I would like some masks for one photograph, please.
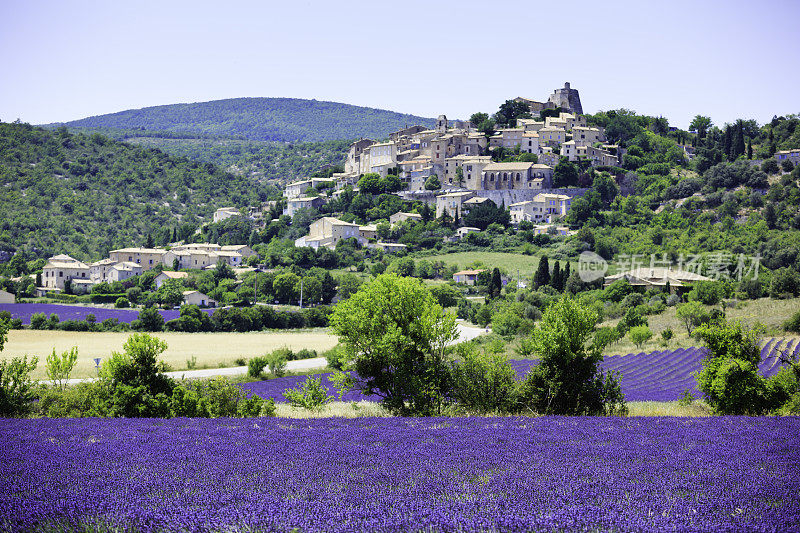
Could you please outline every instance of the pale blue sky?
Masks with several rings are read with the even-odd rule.
[[[741,117],[767,121],[776,114],[800,113],[800,2],[796,0],[752,1],[619,1],[589,2],[495,1],[305,1],[74,1],[0,0],[0,119],[41,123],[68,120],[146,106],[247,96],[282,96],[336,101],[433,117],[439,114],[463,118],[476,111],[494,112],[502,101],[519,95],[543,100],[566,80],[579,90],[585,112],[627,107],[643,114],[660,114],[684,128],[696,113],[707,114],[718,124]]]

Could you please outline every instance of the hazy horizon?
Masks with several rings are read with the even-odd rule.
[[[295,98],[331,101],[428,117],[466,118],[476,111],[494,112],[503,101],[520,95],[542,101],[567,80],[579,91],[585,113],[624,107],[641,114],[666,116],[672,125],[685,128],[695,114],[709,115],[716,124],[752,118],[763,124],[774,116],[800,112],[797,95],[800,73],[787,59],[800,43],[795,25],[800,16],[800,3],[782,0],[753,4],[744,1],[693,3],[681,0],[666,7],[625,1],[604,4],[576,2],[566,14],[562,7],[536,6],[519,0],[492,7],[476,2],[430,5],[412,0],[402,8],[353,1],[334,5],[312,3],[236,2],[223,7],[211,2],[142,2],[134,4],[10,0],[0,4],[0,58],[6,83],[0,84],[0,119],[7,122],[18,119],[35,124],[62,122],[145,107],[246,97]]]

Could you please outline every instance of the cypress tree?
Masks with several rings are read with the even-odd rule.
[[[570,263],[566,262],[563,270],[561,274],[562,284],[562,288],[566,289],[566,283],[570,276]]]
[[[560,265],[559,261],[556,261],[553,267],[551,279],[551,284],[553,288],[560,292],[563,290],[563,281],[561,275]]]
[[[740,156],[745,154],[745,147],[742,124],[742,120],[738,120],[736,125],[735,138],[732,149],[734,155],[731,159],[735,159]]]
[[[549,265],[547,256],[543,256],[540,261],[536,272],[534,275],[533,283],[535,288],[538,288],[549,284],[550,280],[550,276]]]
[[[725,129],[723,140],[723,152],[727,158],[731,159],[730,158],[732,142],[731,136],[731,128],[728,124]]]
[[[502,288],[502,282],[500,272],[496,266],[493,270],[492,275],[490,286],[490,295],[492,298],[496,298],[500,296]]]
[[[747,159],[751,161],[753,153],[752,148],[752,143],[751,139],[748,138],[747,149]]]

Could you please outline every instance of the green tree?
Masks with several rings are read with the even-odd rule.
[[[698,301],[706,305],[715,305],[719,303],[724,296],[724,288],[720,282],[714,281],[701,281],[695,283],[688,295],[688,299],[692,301]]]
[[[490,225],[495,223],[508,228],[510,221],[510,212],[503,206],[497,206],[493,201],[489,200],[481,203],[471,208],[468,213],[462,215],[463,225],[475,227],[485,231]]]
[[[306,305],[310,304],[313,305],[319,304],[322,296],[322,284],[319,278],[315,276],[305,276],[295,285],[295,293],[299,295],[302,293],[303,304]]]
[[[25,356],[0,361],[0,417],[11,417],[24,415],[28,410],[34,398],[34,384],[30,377],[30,373],[36,368],[39,359],[34,356],[30,362]],[[11,323],[4,319],[0,319],[0,353],[4,348]]]
[[[516,126],[517,120],[519,118],[531,118],[530,107],[526,104],[524,102],[512,100],[507,100],[502,104],[501,104],[498,111],[494,116],[496,122],[501,125],[507,125],[511,127]]]
[[[426,190],[437,190],[441,189],[441,184],[436,174],[431,174],[426,180],[424,186]]]
[[[499,270],[496,266],[492,271],[492,275],[489,287],[489,294],[490,298],[499,298],[501,294],[502,288],[502,282],[501,275]]]
[[[698,138],[703,139],[713,124],[710,118],[700,115],[696,115],[693,119],[689,126],[690,131],[696,131]]]
[[[782,267],[773,272],[769,290],[771,298],[797,297],[800,293],[800,273],[789,267]]]
[[[617,376],[611,373],[604,373],[598,368],[603,358],[604,341],[596,334],[597,312],[593,307],[583,306],[570,297],[564,296],[545,310],[542,320],[531,335],[531,344],[534,352],[540,356],[540,363],[530,372],[522,385],[521,396],[523,404],[536,413],[559,415],[580,415],[623,414],[627,411]]]
[[[339,337],[344,347],[345,356],[360,378],[356,385],[365,393],[378,395],[383,405],[392,412],[403,415],[429,415],[439,411],[448,391],[449,383],[445,354],[447,344],[457,338],[454,316],[443,311],[429,291],[418,280],[400,277],[394,274],[383,274],[337,306],[330,319],[331,328]]]
[[[345,300],[357,291],[363,283],[361,279],[352,273],[346,273],[339,278],[338,289],[338,293],[341,300]]]
[[[706,322],[710,319],[710,315],[704,306],[697,301],[691,301],[689,302],[678,306],[676,310],[676,316],[685,326],[689,335],[691,335],[694,329]]]
[[[487,113],[477,112],[472,114],[470,118],[470,122],[471,122],[473,126],[477,127],[485,121],[489,119],[489,115]]]
[[[286,272],[276,276],[273,282],[273,289],[276,299],[282,303],[289,303],[297,300],[299,296],[299,284],[300,278],[295,274],[291,272]]]
[[[561,157],[559,163],[557,163],[553,173],[553,187],[567,187],[576,186],[578,183],[579,173],[577,167],[565,157]]]
[[[155,307],[148,307],[139,312],[138,319],[132,322],[131,328],[135,330],[154,332],[162,331],[164,327],[164,319]]]
[[[170,309],[179,306],[183,301],[183,292],[184,288],[181,280],[176,280],[170,279],[165,282],[162,285],[158,290],[159,300],[164,307]]]
[[[637,349],[641,349],[644,344],[650,340],[653,336],[653,334],[649,327],[645,325],[641,325],[630,328],[628,334],[631,340],[637,347]]]
[[[382,191],[380,174],[374,173],[369,173],[363,175],[359,180],[357,185],[360,193],[376,194],[380,194]]]
[[[540,260],[536,271],[533,278],[533,282],[534,288],[542,287],[550,284],[550,273],[548,260],[547,256],[543,256]]]
[[[775,409],[788,399],[790,391],[778,390],[759,373],[758,366],[760,362],[760,339],[757,331],[745,328],[740,322],[731,322],[719,321],[697,328],[696,334],[707,346],[709,353],[703,360],[703,368],[696,376],[698,387],[715,413],[726,415],[758,415]]]
[[[236,280],[236,275],[232,268],[224,261],[219,261],[216,265],[212,272],[213,278],[216,284],[218,284],[225,279]]]
[[[559,292],[563,292],[563,288],[565,280],[562,277],[561,269],[559,261],[556,261],[553,267],[551,278],[551,284],[554,289]]]
[[[600,196],[601,201],[607,206],[610,206],[611,202],[619,195],[619,189],[614,178],[607,174],[603,173],[600,173],[595,175],[593,182],[592,187]]]
[[[63,390],[66,386],[69,377],[77,362],[78,356],[78,349],[77,346],[63,352],[58,356],[54,347],[52,353],[47,356],[46,366],[46,370],[48,377],[58,388]]]

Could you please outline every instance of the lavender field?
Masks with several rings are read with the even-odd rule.
[[[542,418],[325,419],[321,420],[235,419],[54,419],[4,420],[0,427],[0,529],[12,531],[122,528],[129,531],[221,531],[240,530],[326,532],[353,531],[585,531],[800,531],[800,418],[722,417],[703,419],[654,418],[548,417]]]
[[[701,361],[705,354],[705,348],[686,348],[682,349],[606,357],[602,365],[604,369],[621,372],[621,385],[627,401],[673,401],[678,399],[688,389],[697,399],[702,395],[696,388],[696,381],[692,373],[701,369]],[[288,388],[295,388],[305,380],[306,376],[291,376],[282,378],[242,384],[243,388],[265,398],[272,398],[277,402],[286,402],[282,392]],[[762,362],[760,366],[762,374],[769,377],[777,373],[780,367],[778,348],[800,355],[800,343],[792,340],[780,345],[774,340],[770,340],[762,349]],[[529,360],[511,360],[510,363],[521,380],[538,361]],[[374,397],[367,397],[355,391],[349,391],[342,397],[343,401],[379,400]],[[328,389],[330,394],[336,396],[336,391],[328,380],[330,373],[322,374],[322,382]]]
[[[138,318],[139,310],[125,309],[117,309],[85,306],[35,303],[19,303],[17,304],[0,304],[0,311],[9,311],[13,318],[20,318],[25,325],[29,325],[31,316],[36,313],[43,313],[48,316],[53,313],[59,316],[59,320],[84,320],[88,314],[94,314],[98,323],[110,318],[116,319],[121,323],[129,323]],[[172,310],[158,310],[166,321],[180,317],[179,309]],[[215,309],[204,309],[203,311],[211,314]]]

